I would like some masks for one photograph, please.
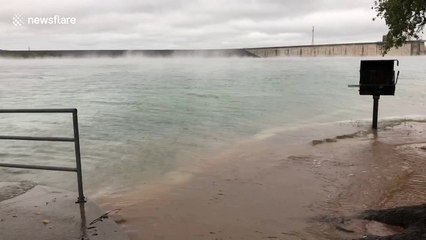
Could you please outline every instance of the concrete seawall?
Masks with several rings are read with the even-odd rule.
[[[339,56],[381,56],[382,52],[381,47],[383,43],[381,42],[369,42],[365,43],[358,43],[336,44],[313,45],[291,46],[256,48],[247,48],[245,50],[259,57],[316,57]],[[393,48],[388,52],[387,56],[412,56],[425,55],[426,53],[425,41],[411,41],[398,48]]]
[[[7,50],[0,50],[0,57],[11,58],[31,58],[54,57],[77,57],[75,58],[84,57],[135,57],[139,56],[148,57],[258,57],[253,54],[243,49],[207,49],[203,50],[39,50],[25,51],[17,50],[13,51]]]
[[[210,49],[188,50],[47,50],[25,51],[14,51],[0,50],[0,57],[13,58],[27,58],[50,57],[122,57],[133,56],[156,57],[249,57],[322,57],[345,56],[382,56],[382,49],[381,51],[382,42],[367,42],[365,43],[329,44],[319,45],[311,45],[289,46],[254,48],[226,49]],[[409,41],[402,46],[396,49],[391,49],[387,56],[411,56],[426,55],[425,41]]]

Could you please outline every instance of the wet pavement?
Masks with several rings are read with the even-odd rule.
[[[17,239],[50,240],[66,239],[91,240],[128,240],[128,238],[118,225],[108,216],[108,212],[104,211],[93,202],[89,201],[83,205],[75,203],[77,197],[76,193],[66,191],[39,185],[35,186],[28,183],[0,183],[0,239],[12,240]]]

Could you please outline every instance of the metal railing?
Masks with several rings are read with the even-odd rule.
[[[80,144],[79,137],[78,120],[77,113],[77,109],[74,108],[70,109],[0,109],[0,113],[72,113],[73,121],[74,138],[58,137],[42,137],[20,136],[4,136],[0,135],[0,140],[15,140],[38,141],[45,141],[68,142],[74,142],[76,164],[76,168],[68,167],[49,166],[35,165],[14,164],[8,163],[0,163],[0,167],[19,168],[30,169],[47,170],[58,171],[75,172],[77,173],[78,193],[78,198],[76,203],[82,203],[87,202],[83,192],[83,184],[81,162]]]

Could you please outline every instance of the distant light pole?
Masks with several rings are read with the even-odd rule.
[[[312,30],[312,45],[314,45],[314,40],[315,32],[315,28],[313,25]]]

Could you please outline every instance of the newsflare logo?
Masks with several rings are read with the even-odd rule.
[[[23,26],[24,24],[24,17],[18,14],[15,14],[12,18],[12,22],[14,26]]]
[[[64,17],[59,15],[38,17],[40,16],[34,17],[23,17],[23,16],[19,14],[15,14],[12,18],[12,24],[17,27],[20,27],[26,25],[72,25],[76,24],[77,20],[75,17]]]

